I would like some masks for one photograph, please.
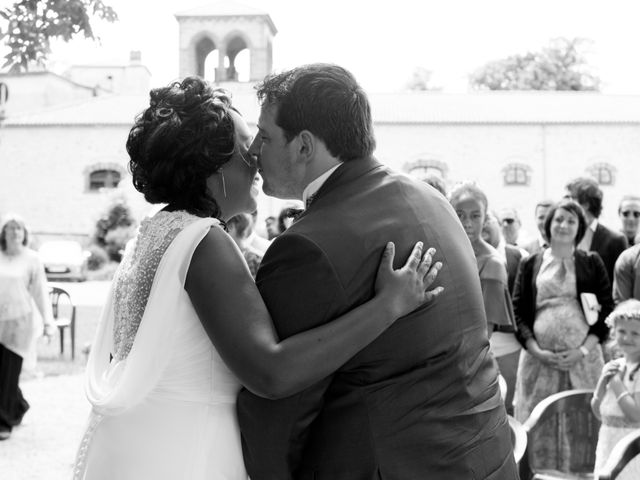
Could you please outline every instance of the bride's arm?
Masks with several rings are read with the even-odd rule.
[[[213,228],[196,249],[189,268],[185,287],[208,335],[222,357],[244,386],[255,394],[269,398],[281,398],[302,390],[332,373],[376,338],[398,318],[413,310],[423,302],[437,296],[441,288],[425,294],[424,290],[435,278],[439,265],[430,269],[430,255],[425,255],[426,262],[422,262],[422,250],[414,249],[404,268],[394,271],[392,265],[394,248],[386,249],[379,271],[375,298],[330,322],[279,341],[278,337],[268,311],[236,245],[225,233]],[[306,299],[291,298],[294,303]],[[386,286],[380,289],[381,282]]]

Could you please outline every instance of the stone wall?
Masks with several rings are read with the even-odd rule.
[[[602,222],[618,229],[617,204],[624,194],[639,193],[640,165],[640,125],[629,124],[521,125],[508,124],[420,125],[378,124],[376,128],[378,159],[393,168],[403,170],[413,162],[426,159],[447,167],[445,175],[449,187],[461,180],[475,180],[488,195],[491,208],[514,207],[520,214],[525,230],[523,236],[535,234],[533,212],[536,201],[545,198],[557,199],[562,195],[564,185],[573,177],[587,174],[590,167],[599,163],[607,163],[615,167],[614,185],[602,187],[605,195]],[[139,220],[153,210],[132,187],[130,176],[126,173],[118,189],[99,192],[87,191],[87,175],[90,170],[101,165],[116,165],[126,172],[128,158],[125,147],[129,126],[6,126],[0,130],[0,160],[2,167],[0,178],[0,214],[11,211],[24,215],[34,231],[53,234],[89,235],[96,221],[115,197],[124,195]],[[512,162],[529,166],[530,183],[523,186],[505,186],[503,169]],[[284,202],[262,196],[259,203],[260,223],[268,215],[277,215]]]
[[[487,193],[491,209],[511,207],[517,208],[527,235],[535,235],[534,210],[537,201],[545,198],[558,199],[563,195],[565,184],[574,177],[589,175],[591,166],[603,163],[614,166],[614,185],[601,187],[604,193],[604,208],[601,220],[612,228],[619,228],[617,209],[620,198],[626,194],[640,194],[640,124],[634,124],[494,124],[394,125],[376,125],[378,159],[384,163],[399,169],[420,159],[430,159],[447,165],[446,180],[449,187],[462,180],[474,180]],[[530,183],[525,186],[505,186],[503,168],[512,162],[530,166]]]
[[[2,161],[2,173],[0,177],[0,214],[14,212],[23,215],[33,232],[48,236],[61,235],[81,237],[90,235],[96,222],[115,198],[124,197],[136,216],[142,218],[151,208],[131,185],[130,176],[126,173],[120,184],[122,188],[97,191],[88,191],[87,175],[93,166],[108,165],[118,165],[122,171],[126,172],[128,158],[125,148],[128,127],[58,127],[44,126],[40,127],[6,127],[0,130],[0,157]]]

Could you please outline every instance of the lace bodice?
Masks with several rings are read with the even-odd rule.
[[[184,211],[170,212],[161,211],[152,217],[146,219],[141,223],[138,235],[127,247],[121,263],[114,279],[114,357],[118,361],[126,358],[130,351],[143,315],[155,276],[159,264],[168,247],[175,238],[185,227],[200,218]]]

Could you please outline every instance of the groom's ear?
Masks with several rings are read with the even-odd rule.
[[[318,139],[310,132],[307,130],[302,130],[298,135],[298,153],[301,159],[305,163],[310,162],[313,158],[315,154],[317,147],[317,143]]]

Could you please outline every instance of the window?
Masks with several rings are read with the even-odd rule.
[[[531,168],[527,165],[520,163],[509,163],[503,170],[504,186],[525,186],[530,184],[531,176]]]
[[[111,170],[99,170],[91,173],[89,180],[89,190],[97,190],[103,188],[116,188],[121,180],[121,176],[119,172]]]
[[[104,189],[114,189],[118,187],[124,176],[124,170],[120,165],[108,163],[100,163],[85,169],[86,187],[86,191],[93,192],[98,192]]]
[[[612,186],[615,182],[615,177],[616,169],[613,165],[603,162],[595,163],[586,170],[591,176],[595,178],[599,185],[608,186]]]
[[[437,160],[429,159],[418,159],[418,160],[405,164],[404,169],[407,173],[420,180],[424,180],[431,176],[436,176],[445,181],[448,170],[446,163]]]

